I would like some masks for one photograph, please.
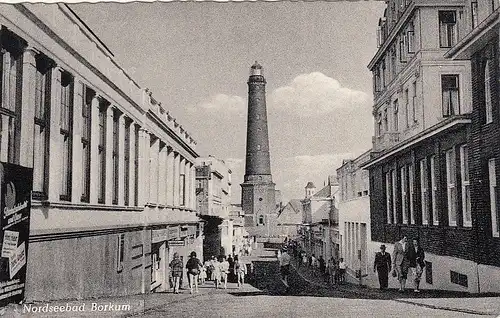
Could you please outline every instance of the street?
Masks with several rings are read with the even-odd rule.
[[[454,310],[442,310],[434,306],[416,305],[399,298],[393,298],[387,295],[378,295],[378,291],[373,291],[363,294],[356,292],[355,287],[343,286],[338,290],[320,287],[305,280],[294,267],[289,278],[290,290],[286,291],[285,287],[279,278],[279,270],[277,261],[272,255],[272,250],[266,253],[254,261],[255,271],[255,280],[239,289],[235,283],[230,283],[227,290],[215,290],[211,282],[200,289],[200,293],[188,298],[183,298],[178,301],[173,301],[147,310],[139,317],[165,317],[169,316],[182,317],[333,317],[454,317],[471,317],[480,315]]]

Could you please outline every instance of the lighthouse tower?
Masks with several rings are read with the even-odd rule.
[[[268,237],[273,235],[273,231],[276,224],[276,209],[275,186],[273,182],[271,173],[267,117],[265,89],[266,81],[263,75],[263,69],[261,65],[256,62],[250,69],[250,75],[248,81],[248,106],[247,129],[246,158],[246,163],[244,181],[241,185],[242,189],[242,208],[245,214],[245,226],[250,235],[255,236]]]

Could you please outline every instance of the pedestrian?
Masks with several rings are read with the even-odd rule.
[[[305,251],[303,251],[301,252],[302,262],[303,266],[306,267],[308,263],[308,260],[307,255]]]
[[[322,255],[321,254],[318,260],[319,268],[319,270],[321,275],[324,275],[326,271],[326,263]]]
[[[345,263],[343,258],[340,258],[339,265],[339,283],[343,284],[344,282],[345,284],[345,277],[347,268],[347,264]]]
[[[229,263],[226,259],[225,256],[222,256],[220,264],[221,282],[223,281],[224,283],[224,289],[227,289],[227,281],[230,265],[229,267]]]
[[[210,276],[210,280],[215,281],[215,273],[214,275],[215,266],[214,264],[218,262],[218,261],[215,256],[212,256],[210,262],[210,267],[209,267],[211,275]]]
[[[406,283],[409,267],[408,250],[407,237],[403,236],[401,240],[395,243],[393,253],[393,276],[397,277],[398,281],[399,281],[400,285],[399,291],[404,291]]]
[[[236,273],[237,277],[238,288],[244,284],[245,275],[247,270],[246,268],[246,264],[245,264],[241,261],[240,261],[238,256],[235,256],[234,261],[234,273]]]
[[[228,279],[229,281],[233,282],[234,274],[234,270],[233,272],[234,266],[234,258],[233,260],[231,253],[229,256],[228,254],[227,260],[229,264]]]
[[[188,278],[190,290],[191,295],[193,292],[193,284],[195,288],[195,292],[198,292],[198,276],[200,273],[200,267],[203,266],[197,256],[195,251],[192,251],[188,260],[186,264],[186,268],[188,272]]]
[[[183,265],[181,260],[177,252],[175,252],[173,258],[174,259],[170,262],[169,266],[171,269],[172,276],[173,280],[173,293],[178,294],[179,294],[179,291],[180,281],[183,271]]]
[[[388,275],[391,268],[391,259],[390,255],[386,250],[386,246],[382,244],[380,247],[380,252],[377,252],[375,256],[374,267],[374,272],[377,272],[380,288],[382,290],[388,288]]]
[[[412,244],[409,248],[408,256],[409,260],[409,265],[413,270],[415,276],[414,281],[415,287],[414,292],[418,293],[420,292],[419,287],[420,282],[424,267],[425,267],[425,254],[418,240],[419,239],[414,238]]]
[[[313,255],[312,253],[311,261],[311,265],[313,266],[311,266],[314,273],[315,273],[315,270],[317,266],[317,260],[314,253]]]
[[[207,268],[204,263],[203,265],[200,269],[200,275],[199,273],[200,283],[202,285],[204,285],[207,277]]]
[[[336,276],[337,272],[336,267],[336,261],[334,257],[332,256],[328,261],[327,268],[329,280],[329,283],[332,285],[336,284]]]
[[[289,287],[288,282],[288,278],[290,270],[290,261],[291,259],[289,253],[288,255],[287,249],[284,249],[279,258],[281,277],[284,284],[287,288]]]
[[[217,258],[213,257],[215,258],[212,261],[212,277],[214,281],[215,285],[215,288],[218,289],[220,285],[221,281],[221,265]]]
[[[206,271],[206,279],[208,280],[212,280],[212,268],[211,263],[212,265],[212,258],[205,260],[204,265],[204,267]]]

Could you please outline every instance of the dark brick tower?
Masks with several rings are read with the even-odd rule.
[[[272,180],[270,161],[269,145],[265,89],[266,82],[262,70],[262,66],[256,62],[250,69],[250,75],[247,83],[249,88],[248,99],[247,135],[246,154],[246,165],[244,181],[241,185],[242,189],[242,208],[245,214],[245,226],[250,235],[259,236],[272,236],[276,221],[276,209],[275,186]]]

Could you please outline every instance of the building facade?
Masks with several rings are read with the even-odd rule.
[[[500,288],[500,220],[497,185],[499,178],[500,143],[499,80],[499,40],[500,24],[499,1],[475,1],[467,0],[466,4],[465,17],[469,32],[460,37],[458,43],[447,52],[444,56],[457,60],[471,61],[472,78],[470,83],[472,91],[471,134],[468,142],[469,152],[468,162],[470,178],[471,216],[471,229],[475,248],[474,253],[467,253],[466,257],[475,263],[478,286],[477,292],[498,292]]]
[[[185,258],[191,250],[201,251],[202,227],[195,213],[195,173],[196,143],[190,135],[153,97],[149,91],[140,87],[117,63],[108,49],[67,5],[3,4],[0,11],[1,53],[0,160],[33,168],[33,187],[29,250],[27,265],[26,297],[27,301],[71,298],[76,299],[100,296],[135,294],[168,289],[168,262],[176,250]]]
[[[371,244],[370,217],[369,182],[368,171],[361,168],[363,164],[370,160],[370,150],[354,159],[350,160],[344,160],[342,166],[337,169],[337,176],[340,188],[339,191],[339,202],[338,206],[339,214],[339,229],[341,245],[341,255],[348,266],[347,273],[351,279],[362,284],[375,287],[377,280],[372,271],[374,256],[369,254],[367,245]]]
[[[266,81],[263,75],[263,70],[261,65],[256,62],[250,69],[250,75],[248,81],[248,104],[247,127],[246,159],[244,181],[241,185],[242,189],[242,195],[241,200],[243,212],[245,213],[245,227],[251,236],[264,238],[274,236],[273,231],[275,228],[277,215],[275,185],[272,179],[270,159],[267,114],[265,85]]]
[[[294,239],[298,238],[300,228],[302,224],[303,211],[303,207],[302,203],[300,199],[291,199],[280,211],[277,221],[277,233],[279,236],[286,237],[290,239]]]
[[[199,215],[205,221],[204,242],[203,255],[206,260],[212,256],[227,255],[232,253],[233,222],[230,217],[231,203],[231,187],[232,183],[231,178],[232,171],[227,166],[225,162],[212,156],[205,158],[198,158],[196,166],[196,195]]]
[[[422,288],[476,292],[491,291],[490,287],[484,289],[483,284],[492,285],[498,275],[494,266],[494,257],[485,262],[485,248],[481,234],[491,213],[482,216],[491,203],[483,197],[489,193],[488,164],[478,160],[481,152],[478,147],[484,137],[474,118],[473,102],[477,104],[471,83],[471,60],[448,58],[449,53],[464,36],[468,37],[474,23],[481,29],[478,19],[489,15],[479,7],[498,5],[493,1],[438,1],[430,4],[425,1],[409,1],[388,1],[384,17],[380,22],[380,48],[368,66],[374,75],[374,100],[375,134],[371,161],[364,166],[370,171],[370,198],[372,246],[370,254],[375,253],[381,243],[388,245],[388,251],[392,253],[392,244],[403,236],[419,239],[426,254],[426,264],[421,284]],[[486,245],[494,243],[494,238],[484,239]],[[389,284],[396,287],[397,283],[391,279]],[[481,203],[483,210],[475,208]],[[491,162],[490,170],[496,170]]]

